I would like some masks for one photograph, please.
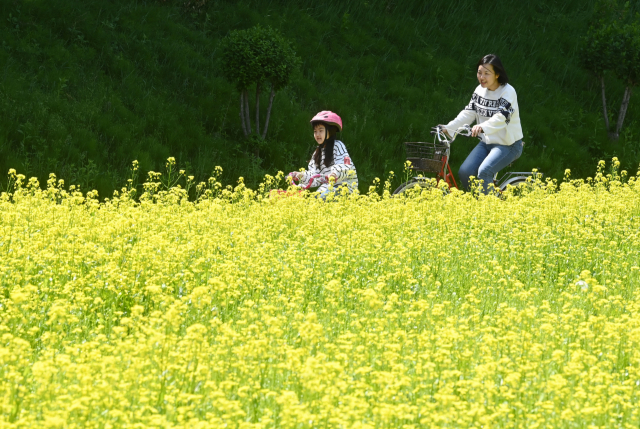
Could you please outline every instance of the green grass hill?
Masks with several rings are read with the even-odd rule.
[[[601,115],[599,87],[593,74],[581,68],[578,60],[580,36],[587,31],[594,0],[480,2],[472,0],[331,0],[321,1],[219,0],[7,0],[0,3],[0,153],[0,172],[13,168],[44,183],[50,171],[85,190],[96,188],[104,198],[124,184],[130,163],[137,158],[143,170],[163,170],[167,156],[175,156],[179,166],[203,181],[217,164],[224,168],[223,182],[231,185],[240,175],[253,185],[265,175],[305,167],[314,144],[308,120],[319,110],[329,109],[338,112],[344,119],[343,138],[356,164],[362,189],[392,170],[399,176],[404,159],[403,142],[430,139],[429,127],[453,119],[468,101],[476,85],[474,64],[487,52],[500,55],[518,94],[526,145],[516,169],[538,168],[548,176],[561,177],[565,168],[572,168],[573,177],[593,175],[598,160],[617,155],[633,175],[640,159],[639,94],[633,95],[621,139],[616,143],[608,142]],[[231,30],[248,28],[257,24],[277,28],[294,46],[303,63],[289,86],[275,97],[267,144],[257,158],[242,135],[238,92],[221,76],[220,41]],[[453,148],[452,163],[456,170],[475,142],[471,139],[460,139]],[[607,80],[611,114],[615,116],[624,87],[612,78]]]

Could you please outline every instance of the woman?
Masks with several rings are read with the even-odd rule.
[[[459,115],[445,126],[446,131],[451,135],[458,127],[468,124],[477,123],[472,129],[472,136],[482,139],[468,156],[459,169],[459,175],[464,188],[469,190],[469,176],[475,176],[483,181],[483,193],[488,194],[495,174],[515,160],[519,158],[523,149],[522,135],[516,91],[509,83],[509,79],[500,59],[495,55],[491,54],[483,57],[478,63],[477,77],[480,85],[475,89],[470,102]]]
[[[342,131],[342,120],[337,114],[330,111],[321,111],[310,120],[317,146],[309,162],[307,171],[290,173],[302,183],[308,183],[312,176],[320,174],[328,180],[332,177],[335,182],[335,187],[344,186],[351,192],[356,189],[358,184],[355,167],[349,155],[343,142],[336,140],[336,133]],[[326,198],[330,191],[328,183],[312,183],[311,187],[319,185],[318,191],[321,197]],[[315,178],[313,182],[319,182]]]

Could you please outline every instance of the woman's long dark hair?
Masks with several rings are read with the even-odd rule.
[[[509,79],[505,69],[500,59],[497,55],[492,54],[488,54],[483,57],[478,63],[477,67],[482,66],[489,64],[492,65],[494,71],[497,76],[498,74],[498,81],[500,85],[504,85],[508,83]]]
[[[323,164],[325,168],[333,165],[334,161],[334,155],[335,137],[337,130],[336,126],[329,125],[321,122],[317,122],[312,124],[314,128],[317,125],[324,125],[328,133],[328,136],[324,142],[317,147],[312,156],[315,163],[318,168],[321,169],[322,156],[324,152],[324,160]]]

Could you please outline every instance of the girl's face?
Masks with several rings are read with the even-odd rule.
[[[325,141],[326,133],[326,129],[324,125],[320,124],[314,126],[313,130],[314,134],[314,138],[319,145],[323,143]]]
[[[491,90],[497,89],[500,85],[498,81],[499,75],[496,74],[491,64],[485,64],[478,67],[477,76],[479,82],[482,87]]]

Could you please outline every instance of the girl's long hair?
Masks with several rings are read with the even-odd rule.
[[[493,67],[494,71],[498,76],[497,80],[500,85],[504,85],[508,83],[509,79],[505,69],[500,59],[497,55],[493,54],[488,54],[490,55],[485,55],[482,59],[478,61],[478,67],[482,65],[491,64]]]
[[[335,126],[330,125],[319,122],[313,124],[314,126],[320,124],[324,125],[329,135],[323,144],[318,145],[312,156],[314,162],[319,169],[322,169],[321,162],[325,168],[333,165],[334,161],[334,154],[335,138],[337,130]],[[324,153],[324,162],[322,162],[322,156]]]

